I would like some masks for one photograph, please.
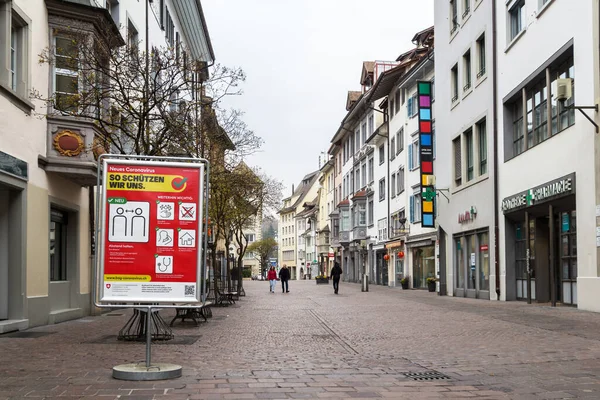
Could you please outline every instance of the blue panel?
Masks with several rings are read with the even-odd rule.
[[[424,214],[422,217],[422,226],[433,227],[434,227],[434,222],[433,214]]]
[[[426,121],[431,120],[431,110],[429,109],[421,109],[420,112],[420,116],[421,120],[425,120]]]
[[[430,134],[422,134],[421,137],[421,145],[424,146],[431,146],[432,144],[432,138]]]

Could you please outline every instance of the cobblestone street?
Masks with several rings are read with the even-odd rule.
[[[600,315],[569,308],[556,308],[512,302],[506,303],[439,297],[432,293],[371,286],[369,293],[362,293],[358,284],[341,283],[340,295],[334,296],[331,286],[315,285],[314,281],[291,282],[289,294],[269,293],[268,282],[245,282],[247,295],[234,306],[213,309],[213,318],[197,327],[190,323],[174,325],[175,340],[153,346],[153,361],[175,363],[183,366],[183,378],[169,381],[133,382],[112,380],[111,369],[114,365],[144,360],[144,344],[116,342],[116,334],[130,316],[130,310],[117,310],[107,314],[29,330],[26,337],[0,336],[0,399],[100,397],[104,399],[178,399],[381,398],[413,399],[432,398],[523,399],[600,398]],[[170,321],[172,311],[162,311],[166,321]]]

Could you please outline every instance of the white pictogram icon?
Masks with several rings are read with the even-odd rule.
[[[196,203],[180,203],[179,206],[179,220],[186,221],[195,221],[196,219]]]
[[[194,230],[185,230],[183,229],[178,231],[178,243],[179,247],[187,248],[191,248],[195,247],[196,235],[196,231]]]
[[[134,201],[121,204],[109,204],[109,234],[108,239],[112,242],[148,242],[149,238],[149,227],[150,203],[146,202],[135,202]]]
[[[156,257],[155,266],[155,273],[169,274],[173,273],[173,256],[164,256],[160,255]]]
[[[173,237],[174,230],[172,229],[158,229],[156,232],[156,246],[161,247],[173,247],[174,240]]]
[[[175,216],[175,203],[171,202],[158,202],[157,205],[157,219],[160,220],[174,220]]]

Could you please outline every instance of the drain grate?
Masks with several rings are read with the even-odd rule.
[[[434,371],[429,371],[427,372],[413,372],[405,373],[404,375],[409,378],[416,381],[421,381],[442,380],[447,380],[451,379],[451,378],[441,373]]]

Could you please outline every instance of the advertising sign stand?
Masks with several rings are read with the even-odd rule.
[[[203,221],[208,221],[208,179],[210,168],[207,160],[194,158],[134,156],[104,154],[98,158],[98,170],[95,241],[99,249],[94,263],[93,286],[94,306],[101,308],[132,308],[139,312],[141,321],[145,321],[146,357],[145,362],[118,365],[112,368],[114,379],[141,381],[171,379],[181,377],[183,367],[179,365],[152,362],[153,313],[166,308],[198,308],[206,305],[206,254],[207,228]]]

